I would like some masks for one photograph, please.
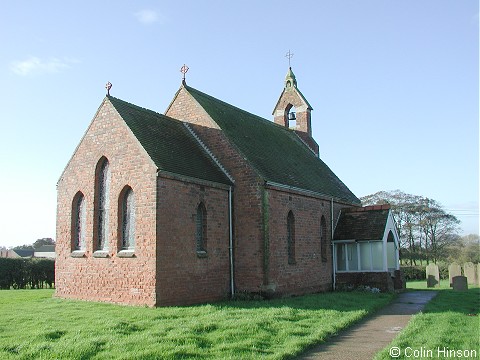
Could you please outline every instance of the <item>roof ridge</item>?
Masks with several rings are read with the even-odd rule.
[[[254,117],[261,121],[266,123],[272,126],[276,127],[285,131],[288,133],[292,133],[295,131],[286,127],[276,123],[258,115],[243,109],[231,104],[226,102],[211,95],[205,93],[199,90],[187,85],[183,86],[189,91],[192,90],[198,93],[199,95],[204,96],[222,104],[230,107],[236,110]]]
[[[219,126],[238,151],[264,180],[297,188],[325,194],[354,205],[359,205],[360,201],[323,161],[305,145],[295,131],[256,115],[190,87],[185,86],[185,90],[189,93]],[[285,156],[277,157],[281,153]]]
[[[156,111],[140,106],[124,100],[110,95],[105,96],[111,101],[112,100],[121,102],[128,106],[141,110],[146,111],[159,115],[169,117],[165,115]],[[177,119],[171,118],[173,119],[178,121]]]
[[[356,207],[348,208],[344,209],[344,212],[348,213],[349,212],[363,212],[374,211],[387,210],[391,209],[391,205],[389,204],[381,204],[379,205],[372,205],[361,207]]]

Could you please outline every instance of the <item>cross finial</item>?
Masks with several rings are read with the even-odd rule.
[[[182,82],[184,85],[186,84],[185,75],[188,71],[189,69],[189,67],[184,64],[181,68],[180,71],[183,75]]]
[[[288,57],[289,67],[291,67],[291,59],[294,55],[295,54],[291,53],[290,49],[285,56],[287,59]]]
[[[107,82],[106,86],[105,84],[105,88],[107,89],[107,96],[110,96],[110,89],[112,88],[112,84],[110,82]]]

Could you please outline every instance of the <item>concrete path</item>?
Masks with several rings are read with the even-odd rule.
[[[302,355],[297,359],[314,360],[312,359],[333,360],[371,360],[377,352],[381,350],[388,345],[407,324],[412,315],[422,310],[427,303],[438,293],[435,291],[411,291],[409,292],[401,293],[394,301],[371,316],[350,328],[333,337],[325,343],[313,348]]]

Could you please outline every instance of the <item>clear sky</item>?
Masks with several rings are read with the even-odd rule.
[[[188,64],[187,82],[190,86],[270,120],[288,69],[287,50],[293,51],[292,66],[300,89],[314,109],[312,116],[313,134],[319,144],[321,157],[348,187],[359,197],[379,191],[400,189],[404,192],[433,198],[461,220],[463,234],[479,233],[479,6],[476,0],[393,0],[231,1],[31,1],[0,2],[0,178],[1,200],[0,213],[1,245],[8,246],[33,243],[38,238],[55,237],[56,183],[105,95],[106,81],[113,83],[111,94],[126,101],[163,113],[181,84],[180,66]]]

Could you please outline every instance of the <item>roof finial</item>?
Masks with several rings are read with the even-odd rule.
[[[287,53],[285,56],[287,59],[288,57],[289,67],[290,69],[291,65],[291,59],[294,55],[289,49]]]
[[[107,82],[106,86],[105,84],[105,88],[107,89],[107,96],[110,96],[110,89],[112,88],[112,84],[110,82]]]
[[[184,64],[181,68],[180,71],[183,75],[182,82],[183,85],[186,85],[185,74],[188,72],[189,68],[189,67]]]

